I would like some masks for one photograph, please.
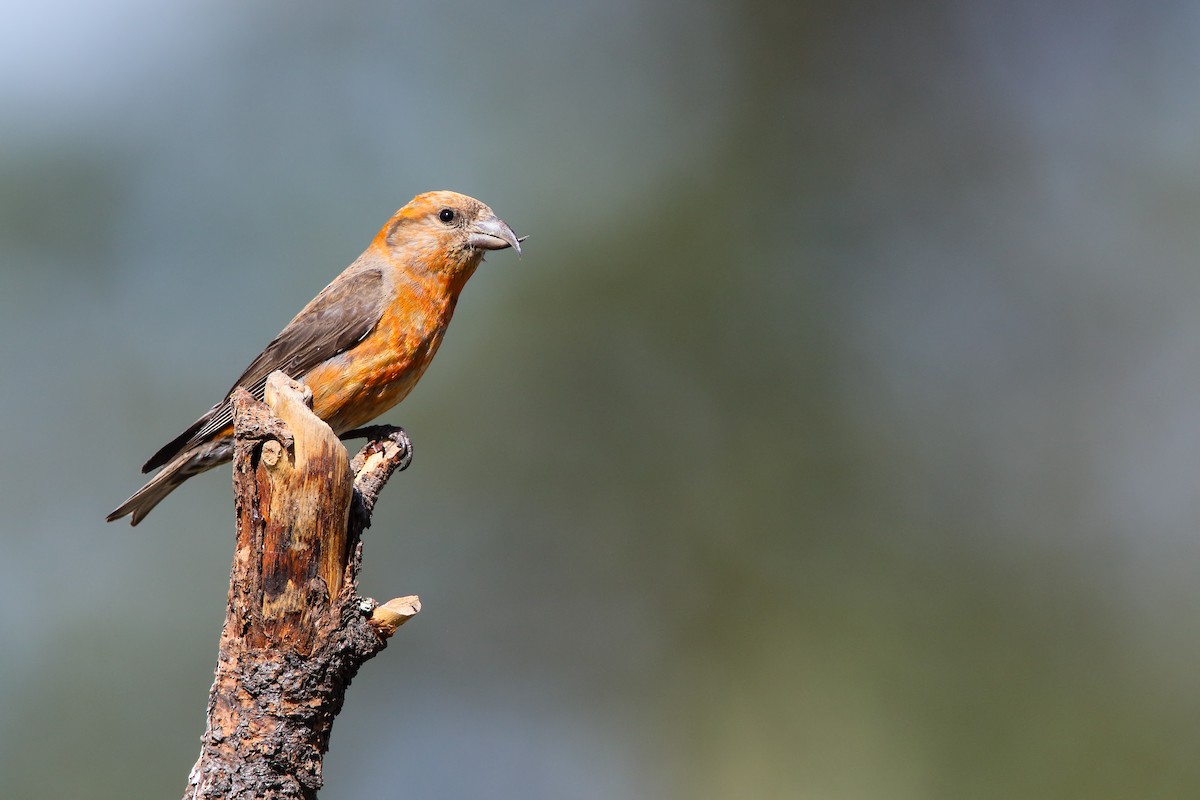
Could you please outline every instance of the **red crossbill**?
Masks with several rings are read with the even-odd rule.
[[[278,369],[311,387],[314,412],[339,435],[364,425],[402,400],[413,388],[438,350],[463,287],[488,251],[512,247],[520,253],[520,241],[509,226],[478,200],[446,190],[418,195],[386,223],[363,254],[327,286],[271,341],[235,382],[261,399],[267,375]],[[231,389],[220,402],[148,460],[141,471],[163,468],[106,519],[112,521],[129,515],[134,526],[183,481],[233,458]]]

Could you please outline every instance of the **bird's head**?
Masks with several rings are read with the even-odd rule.
[[[391,256],[412,264],[419,263],[427,267],[456,274],[464,271],[468,276],[482,259],[485,251],[512,248],[520,254],[522,239],[485,204],[471,197],[451,191],[432,191],[417,196],[395,214],[380,233]]]

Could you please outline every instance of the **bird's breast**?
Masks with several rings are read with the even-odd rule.
[[[454,298],[443,300],[405,291],[389,308],[372,331],[355,347],[328,360],[309,371],[302,379],[313,390],[313,411],[338,434],[365,425],[401,401],[414,387],[437,352],[453,312]]]

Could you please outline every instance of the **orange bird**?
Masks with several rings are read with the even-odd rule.
[[[129,515],[134,526],[174,489],[189,478],[231,460],[233,451],[231,392],[242,385],[261,400],[267,376],[277,369],[308,385],[313,392],[313,411],[339,435],[364,425],[402,400],[413,388],[436,353],[450,321],[461,290],[489,250],[520,249],[521,239],[481,201],[448,190],[420,194],[391,217],[363,254],[307,304],[249,365],[222,400],[146,462],[141,471],[163,468],[106,519],[110,522]]]

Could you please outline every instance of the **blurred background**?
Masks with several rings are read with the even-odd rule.
[[[102,518],[140,485],[139,464],[214,402],[259,349],[418,191],[447,187],[482,198],[529,240],[524,258],[496,252],[470,282],[438,359],[412,396],[384,419],[407,426],[416,462],[387,486],[367,540],[362,592],[381,599],[417,592],[426,607],[356,679],[334,730],[323,796],[398,798],[1180,798],[1200,794],[1200,552],[1200,314],[1200,4],[1060,0],[999,3],[613,0],[356,4],[351,10],[304,3],[7,3],[0,35],[0,398],[0,795],[7,798],[179,797],[198,751],[232,558],[233,514],[227,467],[189,482],[135,530]]]

